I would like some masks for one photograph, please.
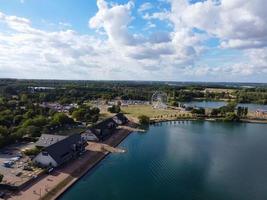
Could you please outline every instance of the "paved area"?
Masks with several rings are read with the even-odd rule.
[[[4,177],[2,181],[2,184],[7,184],[13,186],[18,186],[37,176],[41,171],[41,169],[28,167],[31,161],[30,157],[22,155],[21,151],[26,148],[31,148],[33,144],[31,143],[21,143],[19,144],[15,144],[7,147],[0,150],[0,173],[4,175]]]
[[[95,146],[89,145],[85,148],[87,150],[80,158],[73,161],[60,168],[48,175],[44,175],[35,180],[33,183],[18,193],[14,194],[8,199],[17,200],[37,200],[46,197],[45,199],[53,199],[57,196],[63,192],[72,184],[79,179],[79,177],[85,173],[91,168],[95,166],[99,161],[103,159],[108,152],[107,148],[103,153],[102,150],[104,150],[100,148],[101,152],[96,149],[93,151],[90,150],[91,147],[97,147]],[[116,146],[130,133],[129,130],[123,129],[125,130],[119,130],[108,139],[103,146],[107,147],[108,146],[112,146],[112,147]],[[55,194],[53,189],[54,189],[61,183],[68,178],[70,180],[59,189]],[[46,196],[49,195],[49,197]]]

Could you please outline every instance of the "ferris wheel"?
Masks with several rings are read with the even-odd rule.
[[[153,108],[158,109],[166,109],[167,107],[167,94],[163,92],[159,91],[157,91],[152,95],[151,100],[151,101]]]

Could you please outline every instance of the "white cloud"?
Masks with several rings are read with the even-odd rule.
[[[209,80],[218,81],[222,79],[232,80],[254,80],[258,75],[262,77],[267,75],[266,19],[266,13],[263,8],[266,3],[262,0],[249,1],[241,0],[223,0],[219,2],[212,0],[191,4],[186,0],[168,0],[172,9],[153,13],[144,13],[143,17],[146,21],[148,27],[153,28],[155,25],[154,20],[161,20],[172,25],[168,31],[153,30],[152,34],[132,33],[131,26],[135,18],[131,15],[135,5],[132,0],[125,4],[108,3],[104,0],[97,0],[98,11],[89,21],[89,27],[106,36],[106,37],[78,33],[72,30],[71,24],[60,23],[65,29],[56,31],[45,31],[33,27],[30,20],[15,16],[10,16],[0,12],[0,23],[7,27],[4,31],[0,32],[0,76],[5,77],[36,78],[98,79],[130,79],[153,80]],[[220,48],[237,48],[242,49],[243,55],[246,59],[231,63],[227,60],[225,64],[213,67],[203,64],[199,65],[198,61],[206,47],[201,43],[211,37],[216,37],[220,39]],[[205,33],[197,33],[193,28],[202,29]],[[149,5],[143,7],[142,12],[148,11]]]
[[[170,0],[172,8],[170,15],[170,18],[176,27],[180,27],[197,28],[206,31],[208,34],[213,35],[221,39],[223,48],[252,48],[266,46],[267,36],[267,23],[266,19],[267,17],[266,8],[267,4],[266,0],[256,0],[252,1],[240,0],[225,0],[217,1],[209,0],[192,4],[185,0]]]
[[[134,43],[134,37],[128,33],[128,26],[132,19],[131,14],[130,16],[130,11],[133,6],[133,4],[130,0],[128,4],[122,5],[116,5],[109,8],[108,4],[103,0],[98,0],[97,5],[99,10],[96,15],[92,18],[91,18],[89,22],[89,26],[92,28],[99,29],[104,28],[105,31],[108,36],[110,41],[114,44],[118,43],[125,44],[130,44]]]
[[[142,13],[143,12],[149,10],[153,8],[153,6],[150,2],[146,2],[144,3],[139,7],[138,12]]]

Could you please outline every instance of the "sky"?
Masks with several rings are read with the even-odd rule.
[[[0,0],[0,78],[55,79],[90,80],[143,80],[166,81],[259,82],[267,82],[267,0],[261,0],[108,0]]]

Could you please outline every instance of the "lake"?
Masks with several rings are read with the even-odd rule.
[[[133,133],[120,144],[120,147],[128,151],[122,154],[111,154],[80,180],[61,197],[62,200],[81,200],[85,199],[100,200],[160,200],[164,199],[168,200],[172,199],[187,200],[267,200],[267,124],[209,122],[191,121],[193,122],[167,122],[151,126],[147,133]]]
[[[227,102],[223,101],[193,101],[189,102],[185,102],[183,103],[187,106],[191,106],[194,107],[194,106],[198,107],[209,108],[218,108],[223,106],[227,104]],[[239,103],[238,106],[247,107],[248,107],[248,110],[252,111],[256,111],[257,109],[266,110],[267,110],[267,105],[255,104],[249,103],[251,104]]]

